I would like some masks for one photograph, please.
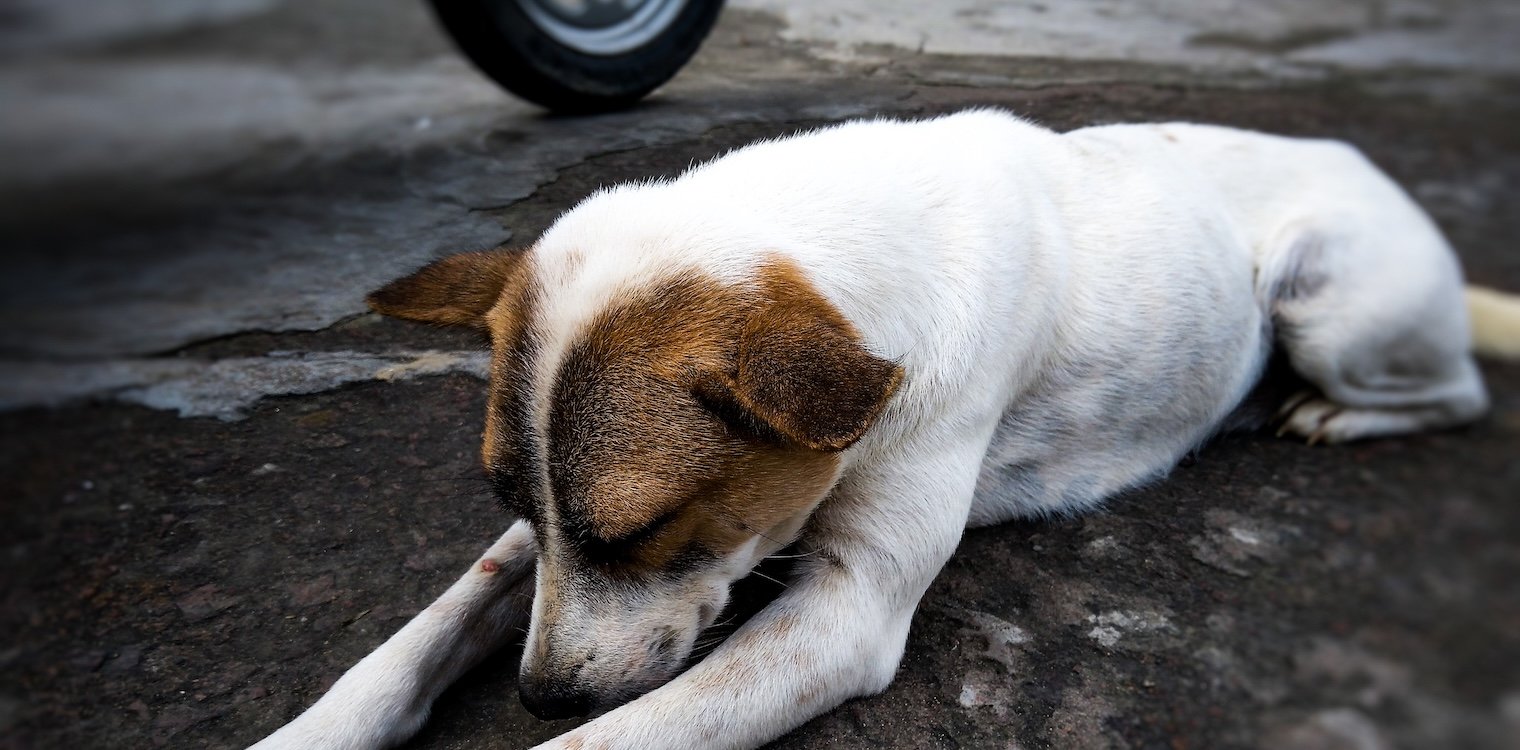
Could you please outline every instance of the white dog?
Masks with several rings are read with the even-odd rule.
[[[882,691],[894,677],[917,603],[968,527],[1082,510],[1163,475],[1184,455],[1229,425],[1275,348],[1313,389],[1281,405],[1282,430],[1313,441],[1337,442],[1461,424],[1486,411],[1457,261],[1434,225],[1399,188],[1348,145],[1184,124],[1104,126],[1059,135],[998,111],[974,111],[922,122],[862,121],[747,147],[669,181],[617,187],[592,196],[561,218],[532,248],[448,257],[371,295],[380,313],[489,332],[495,350],[483,460],[495,490],[520,519],[452,588],[259,748],[384,748],[412,735],[447,684],[507,639],[532,613],[519,684],[523,702],[540,717],[606,713],[541,747],[568,750],[754,748],[850,698]],[[682,673],[698,635],[724,611],[730,586],[767,556],[794,542],[802,555],[789,588],[714,652]],[[1497,351],[1520,344],[1520,306],[1510,297],[1481,299],[1483,344]]]

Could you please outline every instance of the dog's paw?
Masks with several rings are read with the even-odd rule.
[[[1290,434],[1306,439],[1308,445],[1341,443],[1367,438],[1407,434],[1450,423],[1449,414],[1439,409],[1431,408],[1356,408],[1343,406],[1315,393],[1302,393],[1287,400],[1279,414],[1278,436]]]
[[[1302,391],[1288,399],[1278,413],[1277,418],[1279,425],[1276,435],[1280,437],[1290,434],[1306,439],[1309,445],[1344,442],[1361,436],[1357,423],[1357,412],[1343,407],[1312,391]]]

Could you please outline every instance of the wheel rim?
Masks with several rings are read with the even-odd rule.
[[[585,54],[607,56],[622,54],[648,43],[669,27],[689,0],[515,0],[523,11],[534,24],[560,44]]]

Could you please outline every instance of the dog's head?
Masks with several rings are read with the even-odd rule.
[[[525,251],[493,250],[447,257],[370,295],[370,305],[381,313],[419,321],[474,327],[489,334],[494,350],[482,457],[490,482],[507,509],[530,522],[539,543],[536,596],[518,684],[525,704],[541,717],[567,716],[614,707],[666,682],[684,666],[698,636],[726,607],[730,585],[795,537],[839,476],[841,456],[872,425],[899,384],[901,369],[867,350],[854,329],[793,264],[776,256],[722,279],[691,266],[628,275],[598,267],[574,250],[556,252],[541,246]]]

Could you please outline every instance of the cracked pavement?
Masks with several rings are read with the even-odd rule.
[[[363,311],[364,292],[444,252],[534,239],[559,213],[602,184],[667,175],[749,141],[858,115],[929,115],[973,105],[1004,105],[1058,129],[1112,121],[1185,119],[1347,139],[1369,152],[1439,220],[1475,282],[1519,291],[1520,9],[1503,0],[954,2],[733,0],[708,45],[677,79],[633,111],[587,118],[550,117],[499,92],[455,55],[419,4],[402,0],[140,0],[126,13],[118,0],[15,0],[0,18],[0,140],[7,158],[0,180],[0,398],[4,608],[0,610],[0,747],[244,747],[290,718],[454,579],[506,524],[474,472],[483,403],[481,344],[472,335],[382,320]],[[1485,363],[1495,413],[1464,431],[1324,449],[1258,435],[1226,438],[1165,480],[1083,518],[1022,523],[971,532],[923,602],[898,680],[885,694],[849,703],[776,742],[774,748],[1510,748],[1520,723],[1520,364]],[[534,721],[517,703],[509,652],[487,662],[441,699],[413,748],[526,748],[571,726]]]

